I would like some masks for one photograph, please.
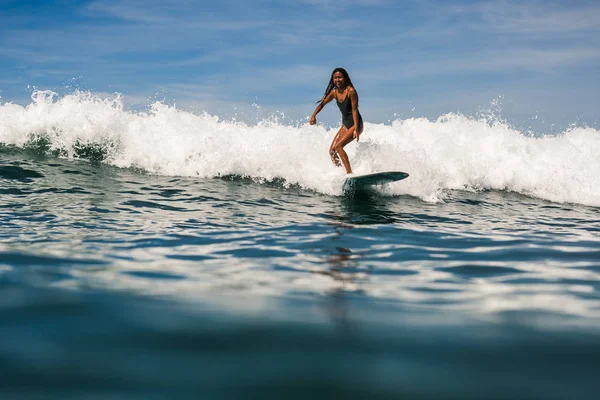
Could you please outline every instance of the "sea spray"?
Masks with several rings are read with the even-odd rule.
[[[155,101],[144,113],[124,110],[121,95],[105,97],[79,91],[60,97],[51,91],[35,91],[30,104],[25,107],[10,103],[0,104],[0,143],[4,146],[27,147],[56,156],[85,159],[125,168],[140,168],[152,174],[206,178],[232,175],[250,177],[258,182],[281,181],[325,194],[340,195],[344,171],[334,167],[329,158],[328,147],[337,130],[308,125],[288,126],[274,119],[266,119],[254,124],[224,120],[206,113],[191,113]],[[572,127],[558,135],[533,135],[519,131],[502,121],[450,113],[433,120],[422,118],[398,119],[388,124],[365,123],[365,131],[359,143],[354,142],[346,146],[355,174],[398,169],[410,173],[410,178],[388,186],[384,194],[415,196],[427,201],[442,201],[448,190],[506,190],[557,202],[568,202],[600,206],[600,133],[594,128]]]

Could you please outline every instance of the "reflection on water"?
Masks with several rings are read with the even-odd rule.
[[[336,235],[330,237],[329,239],[334,247],[325,254],[326,269],[317,272],[329,277],[336,282],[336,286],[328,291],[328,294],[323,301],[323,308],[333,324],[336,326],[341,334],[348,335],[352,333],[352,324],[348,315],[347,295],[349,292],[355,294],[360,292],[360,274],[358,266],[361,263],[357,256],[353,256],[352,251],[348,248],[336,246],[344,235],[346,230],[352,230],[352,225],[339,224],[331,224]]]
[[[387,224],[392,224],[401,220],[401,215],[397,212],[392,211],[389,206],[390,202],[390,198],[381,195],[374,191],[366,190],[362,190],[354,193],[350,196],[345,196],[340,199],[341,211],[340,220],[350,223],[358,225]]]

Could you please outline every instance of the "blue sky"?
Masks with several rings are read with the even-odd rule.
[[[483,0],[479,1],[305,0],[290,1],[252,0],[189,1],[177,0],[108,0],[96,1],[52,0],[0,0],[0,94],[3,102],[28,103],[32,86],[68,94],[75,87],[101,93],[123,92],[127,104],[135,107],[161,98],[183,109],[203,110],[226,116],[238,110],[267,114],[281,110],[290,119],[309,117],[323,92],[333,68],[341,65],[349,71],[361,98],[361,111],[368,122],[379,122],[417,116],[435,118],[447,112],[461,112],[472,116],[498,102],[503,116],[518,125],[563,126],[574,123],[598,126],[600,103],[600,2],[595,0],[547,1]],[[336,122],[339,117],[334,105],[323,111],[323,120]]]

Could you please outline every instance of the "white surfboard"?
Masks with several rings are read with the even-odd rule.
[[[350,192],[366,188],[367,187],[377,185],[382,185],[388,183],[405,179],[410,175],[406,173],[397,171],[390,171],[386,172],[382,172],[360,175],[356,175],[346,178],[343,185],[343,192]]]

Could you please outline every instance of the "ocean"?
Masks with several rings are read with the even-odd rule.
[[[120,96],[104,97],[80,91],[60,96],[48,91],[36,91],[29,106],[0,103],[0,399],[160,399],[183,398],[224,399],[256,398],[431,399],[590,399],[597,397],[600,360],[600,133],[596,128],[574,125],[559,133],[546,134],[519,130],[502,121],[446,113],[435,120],[423,118],[398,119],[382,125],[366,121],[361,140],[346,147],[355,173],[403,170],[410,178],[365,192],[343,194],[344,170],[332,165],[327,149],[338,128],[267,118],[251,124],[156,103],[141,111],[125,110]]]

